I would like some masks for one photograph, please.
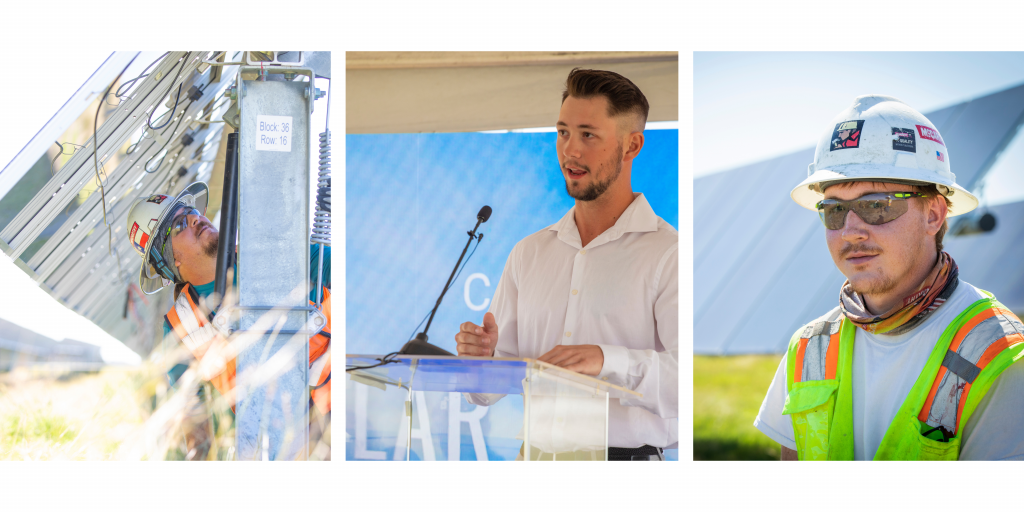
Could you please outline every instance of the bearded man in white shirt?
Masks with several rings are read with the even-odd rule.
[[[663,460],[662,449],[678,446],[678,232],[654,213],[644,196],[631,190],[631,165],[645,144],[643,131],[650,106],[640,89],[625,77],[609,71],[574,69],[568,76],[557,123],[557,154],[568,194],[575,199],[575,206],[558,222],[521,240],[511,253],[482,326],[465,321],[455,337],[459,356],[510,357],[533,358],[642,393],[642,398],[620,398],[609,401],[608,460]],[[476,396],[473,401],[493,403],[497,398]]]

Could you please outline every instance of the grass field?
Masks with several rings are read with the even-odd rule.
[[[149,413],[140,404],[140,383],[138,372],[111,368],[95,373],[73,373],[62,375],[38,374],[22,369],[0,375],[0,460],[109,460],[115,458],[120,445],[138,432]]]
[[[235,425],[229,403],[207,382],[199,381],[192,370],[185,373],[173,388],[168,387],[167,368],[156,364],[144,364],[134,367],[106,367],[96,372],[56,372],[22,368],[0,374],[0,461],[15,460],[235,460]],[[330,460],[330,421],[322,415],[311,413],[311,443],[310,460]]]
[[[182,406],[167,405],[161,415],[169,418],[158,423],[157,410],[168,398],[164,375],[159,369],[143,365],[135,368],[108,367],[96,372],[73,372],[57,374],[20,368],[8,373],[0,373],[0,460],[62,460],[163,459],[178,460],[204,457],[207,452],[192,453],[195,446],[202,450],[211,445],[195,443],[197,430],[188,421],[194,414],[194,400]],[[215,458],[225,458],[223,443],[216,443],[220,438],[234,436],[223,428],[214,437]]]
[[[694,460],[778,460],[780,456],[780,446],[756,429],[753,423],[781,358],[780,355],[746,355],[725,357],[711,356],[694,356],[693,449]]]

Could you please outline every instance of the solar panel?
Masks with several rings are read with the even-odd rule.
[[[796,205],[789,197],[790,190],[806,176],[806,165],[813,160],[814,147],[694,180],[694,310],[693,347],[697,354],[777,353],[784,350],[794,330],[837,306],[839,289],[845,278],[837,271],[826,248],[822,226],[815,214]],[[925,114],[938,126],[950,152],[958,183],[969,186],[978,183],[1016,134],[1024,115],[1024,86],[1019,86]],[[1024,216],[1024,202],[990,208],[999,221],[992,233],[948,238],[947,249],[959,264],[962,277],[972,284],[992,292],[1012,310],[1024,313],[1024,266],[1019,264],[1019,249],[1024,249],[1024,225],[1017,220]]]

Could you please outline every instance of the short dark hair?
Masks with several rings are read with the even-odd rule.
[[[649,111],[649,104],[643,93],[632,81],[617,73],[609,71],[574,68],[568,75],[562,97],[562,103],[570,96],[583,99],[601,96],[607,98],[609,105],[609,116],[615,116],[626,113],[636,115],[640,120],[641,129],[646,122]]]

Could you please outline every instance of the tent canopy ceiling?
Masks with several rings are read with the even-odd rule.
[[[610,70],[626,76],[643,91],[651,106],[648,121],[678,121],[678,52],[348,52],[346,56],[347,134],[383,133],[458,132],[542,127],[555,125],[566,77],[571,69],[578,67]]]

